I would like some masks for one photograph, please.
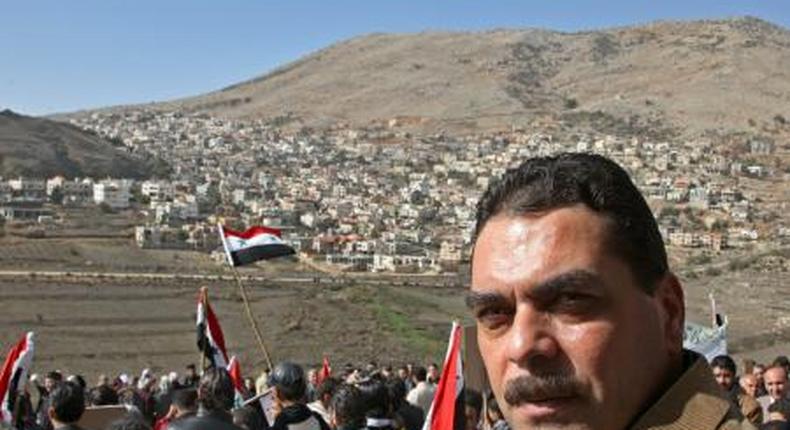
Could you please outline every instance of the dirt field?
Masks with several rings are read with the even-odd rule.
[[[158,371],[181,370],[186,363],[199,362],[195,341],[195,300],[199,284],[183,281],[68,279],[60,280],[24,277],[20,279],[0,278],[0,348],[3,352],[26,330],[35,330],[39,335],[34,371],[42,372],[55,368],[94,377],[100,373],[138,372],[146,366]],[[360,363],[373,359],[381,363],[441,361],[451,319],[456,318],[471,323],[463,304],[463,288],[370,285],[358,280],[347,285],[249,283],[253,309],[275,361],[288,358],[307,364],[318,364],[325,353],[338,365],[348,362]],[[708,293],[714,291],[721,311],[727,314],[730,322],[729,341],[730,351],[738,358],[750,357],[765,362],[780,354],[790,354],[790,286],[785,265],[772,268],[756,263],[741,271],[709,270],[703,275],[681,275],[685,284],[688,320],[704,323],[710,321]],[[229,351],[239,356],[245,373],[262,370],[263,360],[247,322],[236,286],[231,283],[209,284],[212,304],[223,326]],[[6,250],[3,254],[6,258],[13,253]]]
[[[175,282],[158,283],[84,281],[25,280],[0,282],[0,300],[5,311],[0,315],[0,346],[3,350],[25,330],[35,330],[38,335],[35,370],[41,372],[56,368],[93,377],[101,373],[138,372],[146,366],[158,371],[182,369],[185,364],[199,360],[195,342],[195,302],[198,286]],[[337,364],[351,361],[357,363],[373,359],[383,363],[390,362],[441,360],[450,319],[464,316],[462,297],[458,292],[444,289],[410,290],[405,287],[363,286],[321,286],[250,284],[249,289],[253,308],[274,360],[289,358],[308,364],[318,364],[325,353]],[[239,356],[245,372],[262,369],[263,360],[243,312],[243,308],[235,284],[210,285],[210,301],[224,328],[228,351]]]

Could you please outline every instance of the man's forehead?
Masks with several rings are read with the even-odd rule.
[[[529,276],[526,272],[539,268],[545,269],[560,262],[570,263],[574,260],[578,263],[587,263],[591,260],[599,257],[604,247],[607,233],[608,219],[581,205],[556,209],[548,212],[522,215],[499,214],[489,219],[477,240],[473,254],[472,269],[473,282],[483,276],[493,276],[506,283],[515,282]]]

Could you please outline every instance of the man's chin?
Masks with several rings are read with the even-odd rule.
[[[584,411],[582,401],[579,397],[551,399],[544,401],[525,403],[515,406],[510,406],[510,420],[511,426],[514,430],[529,429],[588,429],[592,428],[589,423],[583,422],[584,417],[589,417],[589,411]]]

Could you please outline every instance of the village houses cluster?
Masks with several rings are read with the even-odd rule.
[[[122,144],[121,149],[134,154],[153,153],[171,166],[170,176],[137,181],[124,178],[3,178],[0,182],[0,215],[6,220],[57,222],[58,210],[72,206],[99,205],[107,211],[137,210],[146,213],[146,223],[136,227],[135,240],[138,247],[213,250],[219,247],[215,227],[218,221],[239,228],[257,223],[281,228],[285,239],[301,251],[330,264],[361,271],[453,271],[468,255],[476,201],[489,182],[527,157],[569,151],[592,151],[613,158],[628,169],[656,212],[664,239],[673,246],[720,251],[773,241],[790,242],[790,228],[782,224],[780,203],[763,201],[742,187],[743,181],[786,179],[787,171],[775,163],[775,144],[756,140],[742,142],[743,151],[721,151],[715,141],[650,142],[630,137],[599,135],[564,137],[517,129],[495,134],[452,137],[444,135],[414,136],[395,127],[393,122],[360,129],[340,126],[320,131],[281,132],[275,121],[230,121],[194,114],[137,110],[120,113],[97,113],[71,122]]]

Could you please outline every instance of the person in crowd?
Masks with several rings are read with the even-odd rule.
[[[435,363],[430,363],[427,369],[427,382],[433,385],[438,384],[440,377],[440,371],[439,366]]]
[[[734,360],[728,355],[720,355],[715,357],[710,364],[714,378],[719,385],[736,405],[738,406],[743,416],[747,418],[752,423],[758,425],[763,422],[763,410],[761,406],[754,397],[748,394],[740,388],[740,385],[736,383],[736,365]]]
[[[365,408],[360,390],[356,386],[343,384],[335,392],[330,403],[331,426],[336,430],[362,430],[365,426]]]
[[[257,394],[261,394],[265,392],[268,388],[268,382],[269,374],[270,370],[267,368],[262,371],[260,375],[256,378],[255,383],[255,391]]]
[[[281,362],[274,367],[269,378],[268,384],[274,391],[275,403],[279,412],[276,416],[274,422],[271,426],[271,430],[329,430],[328,425],[320,415],[310,410],[305,403],[307,384],[304,371],[301,366],[291,362]]]
[[[197,390],[193,388],[181,388],[172,392],[172,400],[167,414],[157,420],[154,426],[154,430],[166,430],[170,423],[175,423],[186,419],[195,416],[198,407],[197,402]]]
[[[197,394],[198,411],[197,415],[172,421],[168,426],[168,430],[239,430],[240,428],[233,424],[233,418],[230,411],[234,404],[235,390],[230,376],[224,368],[210,368],[204,372],[198,385]]]
[[[471,287],[466,301],[476,320],[479,347],[495,396],[511,428],[518,430],[535,428],[615,430],[628,428],[753,429],[716,383],[705,357],[683,348],[685,309],[683,287],[669,268],[664,243],[651,210],[625,170],[607,158],[595,154],[571,153],[529,159],[518,167],[507,170],[501,179],[493,181],[478,203],[471,264]]]
[[[51,371],[45,376],[43,387],[36,385],[39,393],[39,400],[37,408],[37,424],[44,430],[52,430],[52,424],[49,418],[48,412],[50,404],[49,401],[49,397],[53,390],[63,382],[62,374],[58,371]]]
[[[424,415],[427,415],[431,405],[435,392],[435,387],[427,382],[427,371],[423,366],[418,366],[413,369],[412,375],[415,387],[408,393],[406,398],[409,403],[422,409]]]
[[[89,405],[94,406],[98,406],[117,405],[119,402],[119,398],[117,392],[109,385],[102,384],[92,388],[88,392]]]
[[[775,420],[763,424],[758,428],[761,430],[790,430],[790,423],[782,420]]]
[[[111,382],[109,376],[106,374],[100,374],[97,380],[96,387],[102,386],[106,386],[110,387],[111,386]]]
[[[391,398],[393,411],[392,417],[395,428],[410,430],[418,430],[422,429],[425,417],[422,409],[406,401],[406,396],[407,392],[405,382],[399,378],[392,378],[386,382]]]
[[[138,415],[128,415],[112,422],[106,430],[151,430],[151,426],[141,417]]]
[[[259,409],[257,409],[251,405],[247,405],[233,410],[232,412],[234,424],[239,427],[245,430],[262,430],[264,427],[264,420]]]
[[[197,388],[200,378],[197,373],[195,364],[189,363],[185,368],[185,373],[181,385],[186,388],[192,387],[193,388]]]
[[[411,374],[408,366],[401,366],[398,370],[397,377],[404,382],[405,387],[407,394],[414,386],[412,379]]]
[[[772,364],[772,367],[781,367],[785,369],[786,373],[790,375],[790,360],[787,356],[781,355],[775,358]]]
[[[739,377],[739,384],[742,390],[747,394],[757,399],[757,379],[755,375],[751,373],[745,373]]]
[[[473,389],[466,389],[464,395],[464,430],[478,430],[481,419],[481,414],[483,406],[483,399],[481,393]]]
[[[767,392],[765,389],[764,380],[763,376],[766,369],[765,365],[757,363],[753,368],[752,374],[756,377],[757,381],[757,385],[756,396],[758,398],[767,394]]]
[[[323,418],[324,422],[330,423],[329,406],[332,396],[341,383],[337,378],[329,377],[323,380],[316,388],[316,400],[307,404],[307,407],[314,412],[319,414]]]
[[[767,416],[765,424],[773,423],[778,422],[787,422],[790,415],[790,408],[788,402],[782,401],[777,401],[768,406],[767,411]]]
[[[244,380],[244,386],[247,393],[247,399],[253,397],[257,396],[256,384],[255,379],[251,377],[245,377]]]
[[[69,382],[63,382],[56,385],[52,385],[53,390],[49,396],[49,402],[47,414],[54,430],[81,430],[77,423],[82,416],[85,410],[85,400],[83,388],[75,383]]]
[[[306,402],[312,402],[316,400],[316,391],[318,384],[318,369],[314,368],[309,368],[307,372]]]
[[[489,430],[510,430],[508,425],[503,415],[495,397],[492,392],[489,391],[487,395],[486,408],[486,418]]]
[[[777,413],[785,410],[790,410],[790,399],[788,399],[788,377],[787,372],[783,366],[774,366],[765,370],[763,377],[767,394],[757,399],[763,409],[764,421],[770,421],[769,407],[776,404],[773,408]]]
[[[368,430],[394,430],[394,424],[392,419],[393,407],[389,391],[383,381],[378,378],[371,378],[357,385],[360,391],[365,412],[365,428]]]

